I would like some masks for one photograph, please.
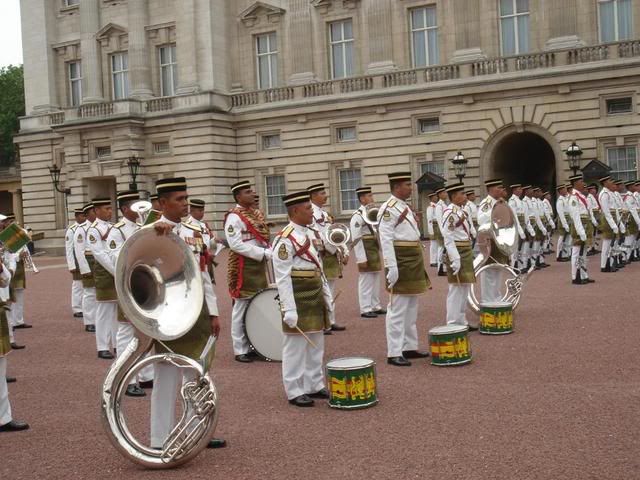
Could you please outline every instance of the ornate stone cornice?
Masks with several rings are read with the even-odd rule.
[[[285,12],[282,8],[260,1],[255,2],[249,7],[242,12],[239,16],[239,18],[246,27],[252,27],[260,22],[260,16],[264,15],[269,23],[278,23]]]

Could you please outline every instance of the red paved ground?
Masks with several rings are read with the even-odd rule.
[[[10,385],[10,396],[15,417],[28,420],[33,428],[27,432],[0,435],[0,479],[227,478],[231,479],[334,478],[597,479],[630,479],[639,477],[640,422],[638,415],[640,368],[637,360],[639,340],[637,286],[640,280],[640,264],[633,264],[617,274],[601,274],[591,256],[592,286],[572,287],[568,280],[569,265],[552,262],[552,267],[534,274],[526,289],[526,295],[516,313],[517,333],[502,337],[472,336],[474,363],[463,367],[439,368],[417,360],[411,368],[389,367],[385,362],[384,319],[366,320],[358,317],[354,265],[350,265],[339,287],[343,292],[338,301],[339,321],[349,326],[347,331],[327,338],[326,358],[364,354],[378,361],[379,406],[361,411],[335,411],[322,404],[312,409],[297,409],[286,404],[278,364],[238,364],[231,359],[229,328],[230,300],[219,287],[224,329],[214,369],[222,400],[218,435],[228,439],[228,449],[205,452],[184,468],[164,473],[144,471],[121,457],[108,442],[99,419],[99,391],[108,362],[96,359],[94,340],[69,313],[69,277],[63,268],[49,268],[30,278],[26,314],[34,329],[18,331],[18,339],[29,347],[9,355],[9,373],[18,377],[18,383]],[[418,332],[425,342],[428,328],[444,323],[446,281],[433,275],[434,289],[422,298]],[[126,403],[140,415],[138,429],[146,430],[146,400]],[[62,259],[38,259],[40,266],[60,264]]]

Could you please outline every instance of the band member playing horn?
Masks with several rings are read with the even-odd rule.
[[[313,211],[313,221],[310,225],[315,236],[316,248],[319,251],[322,258],[323,269],[335,303],[336,295],[336,283],[339,278],[342,278],[342,271],[343,263],[346,264],[348,257],[348,250],[336,247],[328,241],[328,231],[333,221],[330,215],[322,209],[327,202],[327,195],[324,184],[315,184],[307,188],[311,200]],[[336,323],[335,314],[335,308],[330,313],[330,329],[324,333],[329,334],[333,331],[341,331],[347,328]]]
[[[632,190],[634,187],[635,181],[627,182],[623,185],[622,199],[627,215],[626,234],[624,238],[625,261],[628,263],[634,259],[635,257],[634,251],[636,238],[638,234],[638,227],[640,224],[640,219],[637,202]]]
[[[616,188],[615,184],[610,176],[606,176],[599,180],[602,186],[602,190],[600,191],[598,201],[601,211],[600,222],[598,227],[602,235],[601,262],[601,272],[614,272],[618,270],[613,265],[611,255],[613,241],[619,233],[618,225],[614,218],[615,214],[615,199],[612,190]]]
[[[95,210],[92,203],[84,205],[82,209],[85,215],[85,221],[75,230],[73,242],[74,246],[74,255],[82,278],[83,294],[82,301],[83,323],[87,332],[95,332],[95,317],[96,299],[95,284],[91,268],[86,259],[85,254],[87,247],[87,231],[93,221],[95,221]]]
[[[429,195],[429,204],[426,209],[427,230],[427,234],[429,238],[429,259],[431,267],[437,267],[438,263],[437,256],[438,258],[438,244],[435,236],[436,226],[435,209],[438,199],[438,197],[435,192]]]
[[[208,272],[212,282],[215,283],[214,260],[219,248],[221,244],[212,230],[204,219],[205,209],[205,201],[200,199],[195,199],[189,198],[189,216],[185,222],[197,225],[202,231],[203,251],[201,261],[205,263]]]
[[[419,295],[425,293],[430,287],[431,283],[424,267],[422,247],[419,228],[415,217],[407,202],[412,195],[411,172],[400,172],[388,174],[391,196],[381,207],[378,214],[379,230],[379,238],[386,270],[387,287],[390,293],[390,297],[386,319],[386,332],[388,352],[388,363],[397,366],[411,366],[410,358],[423,358],[428,356],[427,352],[418,351],[418,337],[416,325]]]
[[[529,220],[527,206],[522,199],[523,193],[523,189],[521,184],[512,184],[510,187],[512,194],[508,201],[509,205],[514,212],[518,221],[520,227],[518,233],[520,238],[519,243],[518,250],[514,255],[512,261],[513,268],[520,270],[524,270],[527,266],[529,262],[529,240],[535,236],[535,232]]]
[[[593,183],[588,186],[588,191],[589,193],[587,197],[590,212],[594,229],[594,239],[592,247],[588,250],[588,255],[594,255],[601,252],[596,249],[598,230],[598,225],[600,224],[601,212],[600,206],[598,202],[598,185],[595,183]]]
[[[329,327],[329,314],[332,309],[332,295],[322,268],[322,263],[319,252],[315,248],[315,234],[306,226],[312,224],[314,215],[308,191],[285,195],[283,199],[291,222],[275,237],[272,250],[272,259],[283,319],[283,333],[284,331],[282,370],[283,382],[288,402],[299,407],[311,407],[314,403],[313,398],[329,398],[329,393],[325,386],[323,368],[324,342],[323,331]]]
[[[535,197],[535,187],[529,185],[524,187],[523,188],[525,197],[524,201],[527,207],[530,223],[534,229],[535,235],[530,240],[530,264],[535,266],[537,269],[544,268],[542,258],[542,242],[547,235],[547,231],[542,221],[542,220],[537,200]],[[527,267],[528,270],[530,266],[528,262]]]
[[[571,260],[567,252],[571,243],[570,226],[569,197],[566,185],[560,183],[557,188],[558,197],[556,201],[556,208],[558,219],[558,232],[559,232],[556,249],[556,260],[559,262],[563,262]]]
[[[188,207],[187,185],[184,177],[157,179],[156,187],[163,215],[153,226],[159,235],[173,232],[186,242],[199,262],[202,254],[202,233],[197,226],[181,222],[181,218],[187,217]],[[151,447],[161,449],[175,423],[175,406],[177,395],[177,389],[182,382],[182,373],[173,364],[160,362],[155,364],[154,385],[151,397]],[[203,281],[204,299],[200,316],[190,331],[176,340],[155,344],[156,353],[171,351],[198,360],[212,335],[219,338],[220,326],[218,315],[217,299],[212,286],[208,273],[201,263],[201,273]],[[225,445],[224,440],[214,439],[209,442],[209,448],[218,448]],[[206,364],[205,371],[209,369],[211,358],[204,360]]]
[[[15,329],[26,329],[31,328],[33,326],[24,322],[24,308],[26,284],[26,272],[25,257],[29,254],[27,246],[23,246],[16,254],[16,269],[11,278],[10,291],[10,299],[11,309],[9,313],[10,325]],[[16,222],[15,214],[8,214],[4,223],[6,227]]]
[[[360,187],[355,190],[361,205],[353,214],[350,223],[351,236],[359,273],[358,290],[361,318],[376,318],[378,314],[386,314],[386,310],[382,309],[379,297],[381,277],[381,254],[374,223],[378,223],[376,218],[372,221],[369,217],[371,213],[367,211],[367,205],[373,205],[373,196],[371,187]],[[373,214],[377,214],[376,210],[372,210]]]
[[[236,362],[252,362],[256,355],[251,351],[249,343],[243,328],[244,316],[251,297],[268,286],[266,274],[266,262],[271,259],[271,252],[269,242],[270,232],[263,219],[254,208],[254,198],[255,194],[249,182],[245,180],[232,185],[231,190],[237,205],[226,214],[224,230],[230,249],[228,267],[228,286],[233,302],[231,325],[231,334]]]
[[[436,204],[434,213],[435,217],[435,222],[433,225],[436,241],[438,246],[437,255],[437,260],[438,276],[446,276],[446,267],[444,263],[444,254],[445,250],[444,245],[444,239],[442,233],[443,223],[442,225],[444,209],[445,210],[447,206],[446,200],[449,199],[444,188],[440,188],[435,192],[438,197],[438,201]]]
[[[593,240],[593,227],[586,196],[587,190],[581,174],[569,178],[573,188],[572,194],[569,201],[569,212],[571,219],[571,236],[573,240],[571,259],[572,284],[581,285],[596,282],[588,277],[587,265],[587,254],[588,248]]]
[[[464,210],[463,205],[467,202],[463,183],[457,183],[446,187],[451,203],[444,212],[443,222],[444,226],[443,234],[446,251],[447,272],[449,287],[446,305],[447,309],[447,324],[451,324],[469,326],[466,317],[467,299],[471,286],[475,281],[475,275],[473,261],[472,241],[474,228],[472,221]]]
[[[71,300],[71,304],[73,316],[77,318],[82,318],[82,298],[83,294],[82,279],[74,252],[74,236],[77,228],[87,220],[82,209],[74,209],[75,222],[69,225],[65,234],[65,250],[67,265],[72,277]]]

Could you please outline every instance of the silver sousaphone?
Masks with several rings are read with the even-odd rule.
[[[497,263],[487,263],[491,258],[492,242],[504,254],[510,257],[518,251],[518,239],[517,220],[510,206],[505,201],[499,201],[493,206],[490,222],[479,226],[477,234],[477,242],[479,253],[474,260],[474,269],[477,283],[481,277],[488,271],[493,271],[500,275],[504,285],[502,301],[512,303],[514,311],[518,306],[525,283],[533,268],[524,273],[519,273],[509,265]],[[475,291],[475,283],[470,290],[468,298],[469,307],[477,314],[480,310],[480,303]]]
[[[211,338],[199,361],[174,353],[147,355],[152,349],[154,340],[161,342],[178,339],[187,333],[195,324],[200,314],[204,299],[204,292],[199,265],[186,243],[175,234],[158,235],[152,227],[143,227],[124,242],[116,264],[115,284],[120,305],[126,317],[136,328],[136,335],[126,349],[111,366],[104,381],[101,394],[102,420],[111,443],[126,457],[148,468],[158,469],[175,467],[192,459],[206,446],[216,428],[218,416],[218,394],[204,364],[215,340]],[[185,373],[192,373],[191,380],[184,382],[180,391],[183,410],[182,417],[170,433],[162,448],[157,450],[143,444],[133,436],[127,425],[122,407],[123,396],[130,381],[146,366],[158,362],[169,363]]]

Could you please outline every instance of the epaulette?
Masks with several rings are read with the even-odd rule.
[[[397,201],[396,199],[394,199],[390,200],[387,204],[387,207],[394,207],[396,205]]]
[[[98,223],[96,219],[90,226],[90,228],[93,227],[95,228],[95,226],[96,228]]]
[[[288,238],[291,233],[293,232],[294,228],[293,226],[289,225],[283,229],[278,235],[279,236],[283,238]]]
[[[202,229],[197,225],[185,222],[181,222],[183,226],[184,226],[194,231],[202,233]]]
[[[113,228],[117,228],[118,229],[122,228],[125,224],[125,222],[124,221],[120,221],[113,225]]]

